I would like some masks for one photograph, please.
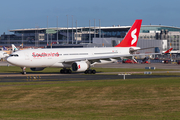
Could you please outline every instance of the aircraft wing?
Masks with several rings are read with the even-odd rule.
[[[77,58],[65,60],[58,61],[64,63],[69,63],[79,61],[94,61],[95,62],[101,60],[105,60],[109,61],[111,59],[120,59],[122,57],[134,56],[135,55],[128,54],[126,55],[118,55],[110,56],[106,56],[98,57],[100,56],[95,57],[83,58]]]
[[[137,56],[150,55],[161,55],[163,53],[144,53],[142,54],[133,54],[133,56]]]
[[[92,63],[102,60],[112,61],[110,60],[113,59],[117,59],[117,60],[122,58],[120,57],[127,57],[134,56],[149,55],[153,55],[162,54],[160,53],[149,53],[147,54],[132,54],[118,55],[110,56],[106,56],[98,57],[100,56],[95,57],[83,58],[85,57],[81,58],[76,58],[63,60],[63,59],[58,62],[61,63],[65,63],[70,64],[74,62],[81,61],[88,61]]]

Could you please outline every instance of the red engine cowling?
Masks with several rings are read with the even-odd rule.
[[[91,67],[89,66],[91,65],[89,65],[84,61],[79,61],[81,62],[76,62],[72,64],[72,69],[73,71],[77,71],[81,72],[86,70]]]
[[[37,68],[29,68],[33,71],[41,71],[45,69],[43,66],[43,68],[41,67]]]

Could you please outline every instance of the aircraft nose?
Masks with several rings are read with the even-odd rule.
[[[7,57],[6,61],[7,59],[7,62],[10,62],[11,61],[9,57]]]
[[[11,57],[7,57],[7,59],[6,59],[8,63],[13,64],[14,63],[12,58]]]

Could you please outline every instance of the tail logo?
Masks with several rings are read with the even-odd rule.
[[[131,33],[131,37],[134,39],[131,41],[131,45],[133,45],[137,40],[137,36],[135,34],[137,31],[137,29],[134,29]]]

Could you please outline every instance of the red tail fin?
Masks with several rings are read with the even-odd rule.
[[[121,42],[122,43],[120,43],[116,46],[114,47],[136,47],[138,39],[139,34],[142,21],[143,20],[136,20],[130,29],[125,37]]]
[[[174,48],[171,48],[166,51],[163,53],[167,53],[172,52],[170,51]]]

